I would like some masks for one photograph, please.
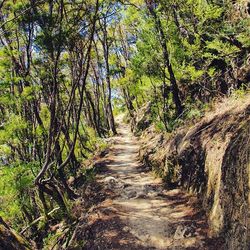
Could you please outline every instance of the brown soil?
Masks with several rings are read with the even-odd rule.
[[[138,160],[139,140],[132,135],[127,125],[121,125],[118,130],[119,135],[113,138],[114,143],[110,150],[109,154],[102,158],[100,165],[103,165],[95,183],[86,191],[92,198],[92,203],[83,223],[78,228],[78,238],[86,239],[83,249],[128,249],[130,250],[137,249],[220,249],[221,242],[218,239],[214,240],[208,238],[208,226],[204,215],[196,198],[178,189],[165,190],[161,179],[155,178],[151,172],[146,171]]]

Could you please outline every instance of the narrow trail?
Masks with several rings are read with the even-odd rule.
[[[165,190],[161,180],[154,177],[152,173],[145,171],[138,160],[138,156],[139,144],[138,139],[133,136],[128,126],[122,124],[118,130],[118,136],[113,138],[114,143],[110,150],[109,154],[102,160],[104,165],[104,171],[98,175],[97,182],[102,187],[99,196],[104,196],[106,197],[93,208],[88,220],[89,240],[85,249],[126,249],[130,250],[134,249],[212,249],[210,241],[208,248],[207,227],[203,214],[199,210],[198,204],[196,198],[183,192],[179,189],[169,190]]]

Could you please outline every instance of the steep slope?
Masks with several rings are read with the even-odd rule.
[[[163,175],[168,185],[179,186],[197,194],[202,201],[203,207],[206,211],[209,219],[209,226],[211,235],[216,236],[224,236],[227,249],[248,249],[250,240],[249,237],[249,221],[248,217],[250,194],[249,195],[250,180],[249,176],[250,172],[250,94],[243,97],[227,99],[223,102],[217,105],[215,110],[208,113],[197,123],[193,125],[187,125],[176,131],[170,135],[157,134],[152,126],[143,132],[142,138],[144,144],[140,151],[140,158],[149,166],[157,172]]]

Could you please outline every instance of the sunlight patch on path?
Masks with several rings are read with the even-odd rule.
[[[161,180],[156,178],[150,173],[144,172],[138,159],[139,144],[137,139],[131,133],[128,126],[123,125],[118,129],[119,135],[114,138],[115,144],[110,148],[111,153],[108,157],[108,162],[106,165],[107,171],[99,177],[99,181],[115,194],[113,200],[109,200],[108,206],[103,203],[99,216],[101,219],[103,211],[110,216],[118,218],[123,226],[120,230],[127,233],[137,239],[137,246],[132,249],[139,249],[138,246],[145,247],[142,249],[185,249],[189,247],[193,249],[206,249],[203,245],[203,241],[205,237],[205,223],[202,218],[195,217],[195,212],[191,204],[189,204],[190,198],[188,195],[177,189],[169,191],[164,190]],[[102,234],[114,239],[117,232],[113,231],[107,226]],[[130,241],[129,237],[126,237],[126,245]],[[120,244],[120,247],[111,249],[124,249]],[[118,244],[124,241],[122,238]]]

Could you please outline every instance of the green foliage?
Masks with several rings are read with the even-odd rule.
[[[188,79],[192,81],[193,82],[197,81],[204,73],[204,70],[198,70],[193,66],[189,65],[185,67],[184,68],[183,76]]]
[[[207,44],[206,48],[209,50],[216,51],[214,52],[219,53],[220,56],[224,58],[225,56],[229,56],[238,52],[239,52],[239,48],[238,48],[235,46],[228,44],[230,43],[222,42],[222,41],[218,39],[214,39],[212,42],[208,41]]]
[[[20,142],[20,138],[22,137],[24,132],[28,125],[27,123],[21,116],[17,115],[11,114],[8,121],[6,121],[2,130],[0,130],[0,143],[3,144],[13,142],[13,144],[17,144]]]
[[[164,132],[166,128],[163,122],[162,121],[158,121],[158,123],[157,121],[155,125],[156,131],[160,132]]]
[[[44,248],[42,249],[46,250],[50,250],[55,244],[56,246],[56,244],[60,237],[64,234],[63,232],[59,232],[53,233],[52,232],[48,234],[47,237],[46,236],[43,240]]]
[[[231,94],[231,96],[235,99],[239,99],[243,98],[246,94],[247,93],[249,92],[249,88],[246,92],[246,86],[243,85],[240,89],[234,90]]]
[[[8,221],[11,221],[13,226],[17,226],[22,220],[22,207],[24,206],[28,209],[32,209],[30,202],[30,193],[32,186],[33,188],[33,184],[34,172],[36,174],[39,164],[35,162],[34,163],[22,164],[18,164],[10,166],[1,166],[0,171],[1,180],[0,185],[0,192],[1,202],[0,211],[0,215]]]
[[[192,108],[186,115],[186,119],[190,120],[200,118],[202,114],[201,110],[196,108]]]
[[[92,158],[96,151],[103,151],[108,144],[101,138],[111,136],[112,116],[127,112],[130,116],[127,121],[135,120],[134,114],[146,104],[150,104],[150,108],[146,112],[144,122],[154,123],[157,131],[171,132],[186,123],[200,118],[209,106],[209,102],[215,97],[232,93],[235,98],[241,98],[248,87],[250,34],[248,13],[239,13],[229,1],[184,0],[159,0],[155,5],[153,1],[131,0],[129,6],[121,1],[99,1],[100,5],[96,8],[94,0],[82,1],[35,1],[35,6],[31,6],[32,0],[14,1],[6,0],[1,6],[0,84],[0,177],[0,215],[18,227],[44,213],[45,209],[51,210],[57,205],[52,192],[44,192],[44,198],[37,196],[37,190],[33,183],[36,176],[45,162],[53,163],[45,172],[41,179],[54,182],[62,195],[64,204],[69,211],[73,205],[69,194],[65,192],[68,178],[82,171],[88,182],[94,178],[95,172],[81,168],[83,160]],[[68,215],[59,211],[52,218],[58,222]],[[40,220],[38,230],[44,230],[49,222]],[[60,173],[58,168],[65,159],[69,159]],[[169,179],[175,174],[169,162]],[[177,98],[182,105],[181,112],[177,112]],[[54,235],[48,235],[45,245],[53,239]],[[165,170],[161,170],[160,175],[165,175]],[[239,85],[243,88],[234,91]]]

